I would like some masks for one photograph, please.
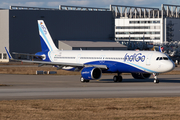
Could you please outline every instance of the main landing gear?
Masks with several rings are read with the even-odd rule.
[[[154,79],[154,83],[159,83],[159,81],[157,77],[159,75],[157,73],[153,73]]]
[[[80,79],[80,80],[82,83],[87,82],[89,82],[89,80],[85,80],[82,76]]]
[[[119,72],[117,76],[116,75],[113,77],[113,81],[116,82],[122,82],[122,76],[120,74]]]

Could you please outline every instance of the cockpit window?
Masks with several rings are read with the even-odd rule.
[[[168,57],[163,57],[163,60],[168,60]]]
[[[169,60],[168,57],[157,57],[156,60]]]
[[[166,53],[165,55],[167,56],[168,60],[172,61],[172,60]]]

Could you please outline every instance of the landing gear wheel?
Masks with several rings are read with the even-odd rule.
[[[85,82],[89,82],[89,80],[85,80]]]
[[[80,80],[82,83],[86,81],[82,76],[80,79]]]
[[[122,82],[122,76],[114,76],[113,79],[114,82]]]
[[[114,76],[113,79],[114,82],[118,82],[118,76]]]
[[[159,80],[154,80],[154,83],[159,83]]]
[[[118,76],[118,82],[122,82],[122,76]]]
[[[154,79],[154,83],[159,83],[158,76],[157,78],[158,74],[157,73],[153,73]]]
[[[89,82],[89,80],[85,80],[82,76],[80,79],[80,80],[82,83],[87,82]]]

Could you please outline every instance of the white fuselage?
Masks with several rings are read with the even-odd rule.
[[[160,52],[152,51],[100,51],[74,50],[70,51],[66,50],[66,51],[57,50],[55,51],[49,51],[48,55],[51,62],[59,62],[72,63],[91,64],[107,65],[109,67],[107,68],[116,67],[117,70],[121,72],[131,72],[136,72],[136,70],[134,70],[135,69],[149,73],[161,73],[171,71],[173,68],[174,70],[174,64],[167,55]],[[131,71],[131,66],[134,69],[132,70],[134,71]],[[159,60],[156,59],[159,57]],[[117,71],[113,69],[114,71],[111,72]]]

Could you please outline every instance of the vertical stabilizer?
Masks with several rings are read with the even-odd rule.
[[[43,20],[38,20],[38,24],[39,32],[40,36],[41,44],[42,51],[50,51],[57,50],[57,48],[54,43],[52,39],[46,26]]]
[[[162,52],[161,46],[159,46],[159,51]]]

